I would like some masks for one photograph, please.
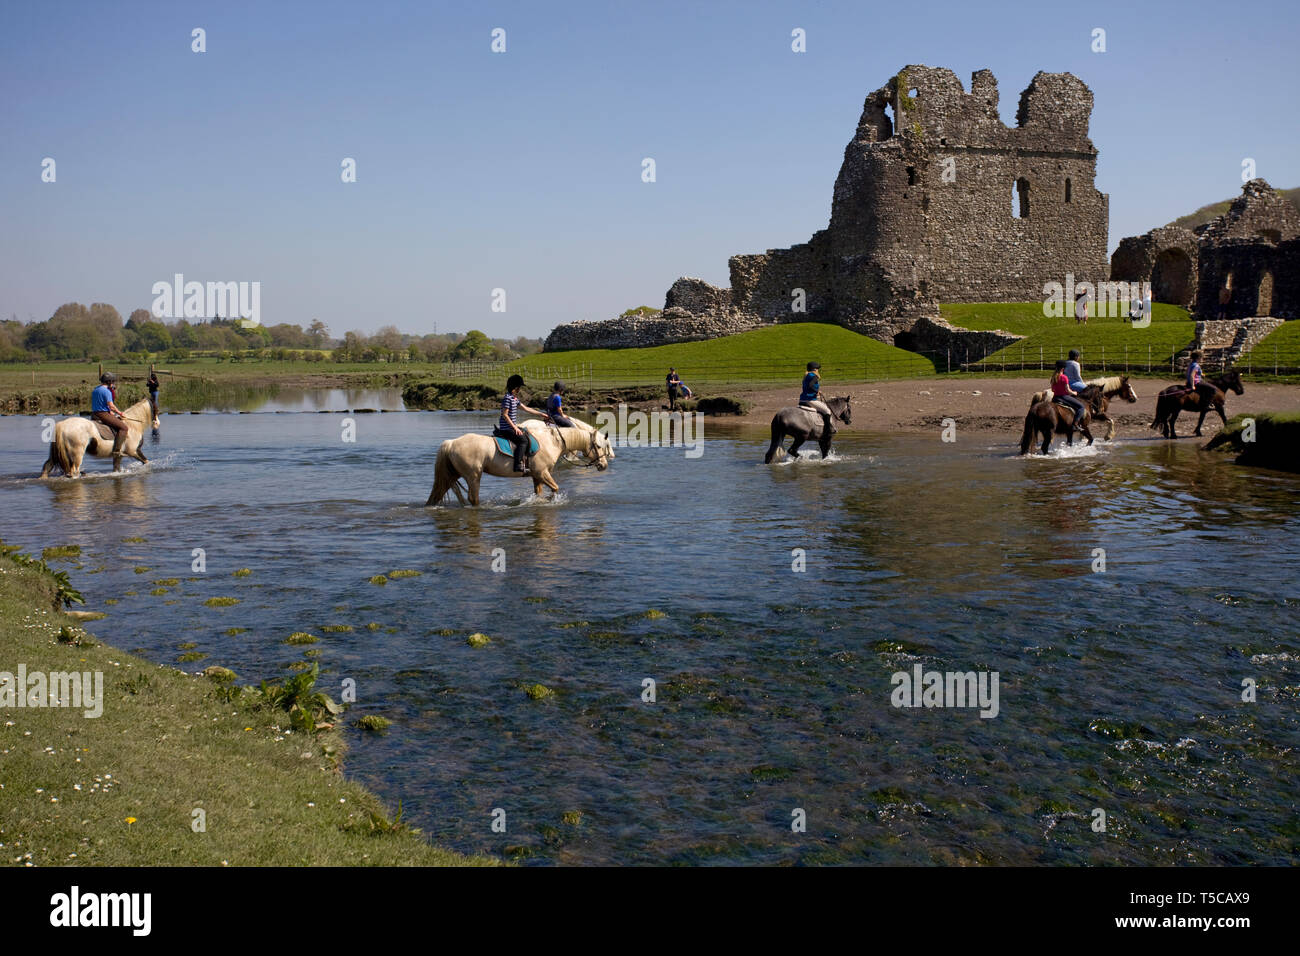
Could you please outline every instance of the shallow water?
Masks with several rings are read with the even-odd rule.
[[[527,498],[530,484],[485,478],[486,507],[424,509],[437,443],[464,431],[489,429],[493,416],[477,413],[166,415],[152,465],[113,479],[97,460],[87,481],[32,481],[45,456],[38,418],[0,418],[0,537],[28,548],[79,543],[85,551],[72,580],[110,618],[97,628],[104,639],[174,664],[185,641],[227,667],[247,682],[282,676],[303,650],[281,643],[294,630],[318,634],[325,690],[353,677],[360,697],[350,716],[377,712],[395,721],[382,737],[352,731],[347,768],[441,844],[544,862],[1200,863],[1293,862],[1300,830],[1296,790],[1300,479],[1240,468],[1184,442],[1121,442],[1039,459],[1013,456],[1018,435],[961,435],[954,445],[924,436],[845,431],[833,459],[763,467],[764,430],[707,424],[704,456],[693,461],[676,448],[621,448],[610,472],[564,468],[558,503]],[[891,706],[892,673],[924,670],[998,672],[999,715],[987,720],[972,709],[902,709]],[[424,572],[377,587],[367,579],[399,568]],[[1258,702],[1241,702],[1243,678],[1258,682]],[[556,694],[533,701],[522,688],[539,682]],[[492,809],[506,810],[507,833],[492,833]],[[206,550],[207,573],[191,571],[193,548]],[[203,606],[214,595],[241,599],[229,609]],[[1106,833],[1092,831],[1095,808],[1107,812]],[[482,649],[465,644],[471,631],[493,637]],[[342,442],[345,416],[355,421],[356,442]],[[656,702],[642,701],[644,679],[656,681]],[[806,814],[806,833],[791,832],[794,811]],[[1106,572],[1094,574],[1095,548],[1105,549]],[[153,596],[155,578],[180,582]],[[800,548],[807,570],[791,571]]]

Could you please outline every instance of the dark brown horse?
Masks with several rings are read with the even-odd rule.
[[[807,440],[818,440],[822,458],[828,457],[832,436],[826,432],[821,414],[811,409],[800,406],[782,408],[773,418],[771,424],[771,442],[763,463],[770,464],[774,459],[779,461],[784,453],[781,444],[786,435],[793,437],[788,453],[790,457],[798,459],[798,450]],[[830,409],[832,418],[851,425],[851,396],[826,399],[825,403]]]
[[[1130,404],[1138,402],[1138,395],[1129,380],[1128,375],[1096,379],[1089,383],[1090,386],[1098,386],[1102,391],[1101,401],[1093,405],[1092,414],[1092,422],[1106,422],[1107,432],[1103,439],[1108,441],[1113,438],[1116,428],[1115,422],[1108,414],[1109,400],[1118,396]],[[1037,392],[1030,402],[1031,407],[1041,401],[1049,400],[1051,396],[1049,389]]]
[[[1178,416],[1182,411],[1199,411],[1199,418],[1193,435],[1200,438],[1202,425],[1207,414],[1212,410],[1218,413],[1225,428],[1227,424],[1225,409],[1226,393],[1230,390],[1239,395],[1245,393],[1238,370],[1233,369],[1213,377],[1206,378],[1202,381],[1213,386],[1215,391],[1208,397],[1199,391],[1189,389],[1183,385],[1170,386],[1158,394],[1155,418],[1150,427],[1162,431],[1165,438],[1176,438],[1175,424]]]
[[[1042,439],[1041,450],[1042,454],[1048,453],[1053,434],[1063,434],[1067,436],[1067,445],[1073,445],[1074,423],[1074,414],[1071,409],[1049,399],[1034,403],[1027,414],[1020,449],[1022,455],[1028,454],[1038,436]],[[1102,409],[1105,401],[1102,386],[1090,385],[1077,396],[1085,405],[1080,430],[1091,446],[1095,441],[1088,427],[1095,413]]]

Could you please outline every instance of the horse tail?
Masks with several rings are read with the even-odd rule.
[[[1035,430],[1034,414],[1032,410],[1026,414],[1025,424],[1020,447],[1020,454],[1024,455],[1028,454],[1033,443],[1036,429]]]
[[[771,443],[764,459],[764,464],[770,464],[774,459],[780,461],[785,455],[781,442],[784,437],[784,427],[780,421],[780,412],[773,419],[771,425]]]
[[[51,444],[53,453],[57,458],[58,464],[65,475],[72,475],[72,463],[66,446],[68,440],[65,433],[61,433],[57,426]]]
[[[1163,424],[1168,415],[1165,396],[1158,396],[1155,413],[1155,418],[1148,428],[1155,429],[1159,429]]]
[[[435,481],[429,497],[426,502],[426,507],[438,504],[455,485],[460,477],[451,461],[448,446],[449,442],[444,442],[440,448],[436,459],[435,470]]]

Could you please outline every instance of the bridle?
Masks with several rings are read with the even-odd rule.
[[[596,460],[583,459],[581,467],[594,467],[599,465],[604,456],[600,451],[597,441],[600,435],[599,430],[593,428],[591,432],[591,439],[587,451],[596,450]],[[562,429],[554,423],[550,423],[552,428],[556,431],[561,443],[562,448],[561,457],[568,454],[569,450]]]

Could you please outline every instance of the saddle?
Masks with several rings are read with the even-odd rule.
[[[97,420],[91,420],[92,425],[96,428],[99,439],[111,444],[114,440],[115,436],[113,430],[102,422]]]
[[[514,454],[514,444],[507,439],[499,436],[492,436],[496,444],[499,453],[508,457],[513,458]],[[539,450],[539,445],[535,435],[528,433],[529,444],[528,449],[528,455],[536,454]]]

